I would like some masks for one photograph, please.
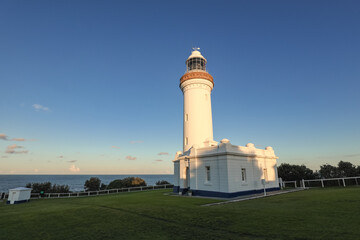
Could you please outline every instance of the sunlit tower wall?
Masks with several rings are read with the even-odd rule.
[[[197,145],[197,147],[212,146],[213,138],[212,109],[211,106],[211,93],[214,86],[213,78],[206,70],[207,61],[200,53],[198,48],[194,48],[191,54],[186,61],[186,65],[187,69],[185,74],[180,78],[180,87],[184,96],[183,128],[183,152],[188,151],[193,145]]]

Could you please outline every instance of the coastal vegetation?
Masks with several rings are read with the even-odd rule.
[[[85,191],[96,191],[110,189],[116,189],[134,187],[143,186],[147,186],[147,185],[144,179],[137,177],[127,177],[123,179],[118,179],[111,181],[108,185],[101,183],[100,179],[96,177],[91,177],[90,179],[86,181],[84,185]]]
[[[132,187],[147,186],[146,182],[142,178],[136,177],[129,177],[122,179],[118,179],[114,180],[108,184],[107,189],[112,189],[127,188]]]
[[[67,185],[61,185],[53,184],[50,182],[45,182],[43,183],[30,183],[26,184],[27,189],[28,188],[32,188],[32,192],[35,193],[69,193],[70,191],[70,187]]]
[[[329,164],[324,164],[320,166],[320,170],[314,172],[314,171],[308,168],[304,165],[294,165],[286,163],[282,163],[278,168],[278,175],[285,181],[299,181],[303,179],[307,180],[310,179],[331,178],[335,178],[350,177],[360,176],[360,166],[356,166],[349,162],[340,161],[337,166],[333,166]]]
[[[157,181],[156,184],[157,185],[163,185],[170,184],[168,181],[164,180],[159,180],[161,181]]]
[[[59,199],[45,199],[33,200],[26,204],[12,205],[0,204],[0,235],[9,240],[26,239],[153,239],[327,239],[359,239],[360,229],[357,225],[360,221],[360,191],[359,187],[334,188],[314,189],[264,198],[208,207],[201,206],[208,203],[222,201],[211,199],[173,196],[169,190],[162,190],[125,193],[103,196]]]

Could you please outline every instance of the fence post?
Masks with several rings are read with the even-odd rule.
[[[119,189],[117,189],[117,194],[119,191]]]
[[[355,178],[356,185],[358,185],[357,178]]]
[[[69,196],[70,198],[70,194],[69,192]]]
[[[297,182],[295,180],[295,188],[297,188]]]
[[[90,196],[90,192],[88,192],[88,196]]]
[[[324,183],[322,178],[321,180],[322,188],[324,188]]]
[[[342,179],[343,183],[343,186],[346,187],[344,178]]]
[[[153,189],[154,191],[154,187],[153,185]]]
[[[140,188],[142,192],[142,185]]]
[[[58,194],[58,199],[60,196],[60,194]]]
[[[130,192],[130,188],[128,188],[128,192]]]
[[[77,197],[79,197],[79,191],[77,194]]]
[[[338,179],[338,184],[340,187],[340,179]]]
[[[109,195],[109,190],[107,192]]]
[[[303,188],[305,189],[305,181],[306,180],[302,179]]]

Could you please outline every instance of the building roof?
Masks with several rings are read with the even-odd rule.
[[[12,190],[18,190],[22,191],[27,190],[33,190],[31,188],[21,187],[16,187],[18,188],[9,189]]]
[[[206,60],[202,55],[200,52],[201,51],[195,50],[193,51],[192,52],[190,56],[189,56],[187,60],[191,59],[192,58],[201,58],[205,60],[206,62]]]

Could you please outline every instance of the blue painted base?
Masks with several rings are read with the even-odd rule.
[[[195,196],[215,197],[224,198],[232,198],[242,196],[251,195],[256,194],[263,193],[264,190],[262,189],[258,189],[260,190],[254,190],[235,192],[230,193],[222,192],[209,191],[201,190],[192,190],[192,195]],[[280,190],[279,186],[274,188],[267,188],[266,191],[268,192],[273,191]]]
[[[264,190],[262,189],[258,189],[260,190],[254,190],[235,192],[230,193],[222,192],[211,191],[199,190],[191,190],[193,196],[200,196],[211,197],[228,198],[232,198],[242,196],[251,195],[256,194],[263,193]],[[176,193],[182,192],[183,194],[189,190],[190,189],[182,188],[178,187],[180,186],[174,186],[173,188],[173,192]],[[276,187],[272,188],[267,188],[266,190],[267,192],[279,190],[281,189],[279,187]]]
[[[31,200],[23,200],[19,201],[14,201],[14,204],[17,204],[29,202]],[[7,204],[10,204],[10,201],[7,201]]]
[[[178,186],[173,186],[173,191],[174,193],[178,193],[180,191],[180,187]]]

